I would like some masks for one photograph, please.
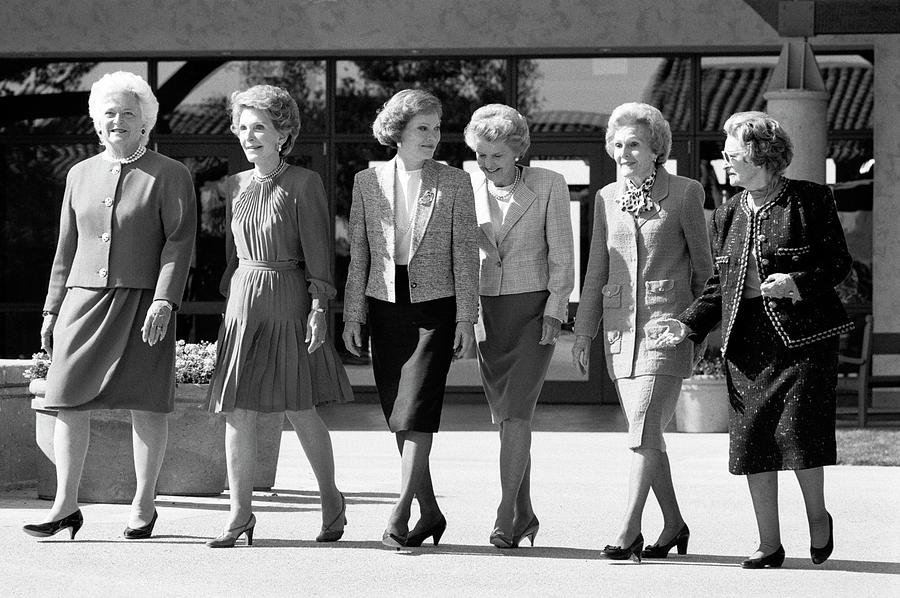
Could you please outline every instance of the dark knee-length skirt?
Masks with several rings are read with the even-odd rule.
[[[45,405],[50,408],[66,408],[83,410],[102,409],[125,409],[167,413],[174,410],[175,318],[173,313],[164,338],[151,347],[143,341],[141,329],[154,296],[154,290],[125,288],[93,289],[75,287],[69,289],[62,304],[54,331],[53,359],[47,377]]]
[[[835,421],[838,339],[834,337],[796,348],[787,348],[781,341],[764,311],[762,298],[742,300],[730,338],[726,357],[729,393],[732,408],[729,425],[730,437],[729,472],[740,475],[771,471],[803,469],[835,464],[836,460]]]
[[[549,292],[539,291],[506,295],[481,297],[481,320],[478,331],[478,357],[481,377],[494,424],[512,418],[531,421],[553,356],[555,345],[540,345],[544,312]]]
[[[384,416],[392,432],[411,431],[435,433],[439,428],[447,376],[452,361],[456,316],[455,296],[418,303],[406,303],[401,296],[396,304],[369,298],[369,325],[374,375]],[[398,268],[397,289],[403,288],[400,277],[402,269]]]

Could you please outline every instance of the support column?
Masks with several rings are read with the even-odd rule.
[[[829,96],[809,44],[804,41],[789,41],[784,44],[777,67],[771,77],[768,90],[764,96],[767,102],[766,111],[780,122],[790,136],[794,147],[794,158],[784,174],[790,178],[813,181],[821,184],[825,184],[825,165],[827,146],[827,104]]]
[[[874,71],[874,154],[875,158],[873,212],[873,302],[875,332],[900,332],[900,236],[897,231],[900,226],[900,189],[897,182],[900,175],[900,121],[896,108],[900,105],[900,79],[897,75],[900,71],[900,35],[876,35]],[[885,361],[877,360],[873,362],[877,373],[897,373],[900,369],[900,364],[894,363],[889,367]]]

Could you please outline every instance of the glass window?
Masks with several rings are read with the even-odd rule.
[[[518,64],[518,103],[520,111],[528,117],[534,132],[561,133],[602,133],[614,108],[625,102],[642,101],[656,106],[669,121],[673,130],[686,130],[690,127],[691,89],[690,58],[591,58],[522,60]]]
[[[504,102],[506,80],[505,61],[486,59],[434,60],[379,60],[337,61],[336,121],[335,125],[337,133],[369,133],[377,111],[393,94],[402,89],[415,87],[429,90],[439,98],[443,105],[442,125],[445,132],[461,133],[473,111],[484,104]]]
[[[18,61],[4,63],[4,73],[0,83],[0,114],[4,115],[0,128],[0,132],[8,134],[74,134],[93,135],[94,131],[88,112],[87,102],[91,85],[105,74],[121,70],[130,71],[147,79],[147,62],[64,62]]]
[[[854,130],[871,130],[873,126],[873,98],[874,70],[871,62],[859,56],[853,55],[826,55],[816,56],[826,88],[830,95],[828,110],[829,130],[847,131]]]
[[[301,134],[325,132],[326,105],[325,98],[325,61],[224,61],[198,59],[189,61],[162,61],[158,67],[160,101],[164,106],[175,106],[160,117],[159,132],[179,134],[229,134],[230,118],[228,105],[231,94],[257,84],[271,84],[287,89],[298,103],[301,117]]]
[[[778,60],[778,56],[752,56],[748,57],[702,57],[701,62],[701,75],[700,122],[698,128],[704,131],[721,131],[725,120],[735,112],[755,110],[765,110],[765,101],[763,96],[768,86],[770,76]]]
[[[47,282],[57,242],[59,216],[67,172],[74,164],[96,153],[96,147],[88,144],[29,144],[25,145],[0,145],[0,222],[2,227],[0,237],[0,354],[4,357],[28,357],[38,349],[37,335],[40,325],[40,310],[47,291]]]

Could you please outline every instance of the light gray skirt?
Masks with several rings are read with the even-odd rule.
[[[665,452],[667,448],[662,434],[673,417],[683,380],[679,377],[664,375],[642,375],[631,378],[620,378],[615,381],[618,396],[629,426],[628,435],[630,449],[655,449]]]

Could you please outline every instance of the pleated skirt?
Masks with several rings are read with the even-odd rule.
[[[615,380],[615,384],[622,408],[628,423],[628,446],[632,449],[654,449],[666,452],[666,445],[663,433],[673,417],[683,381],[681,377],[665,375],[643,375],[630,378],[620,378]]]
[[[123,288],[96,289],[75,287],[68,290],[59,312],[53,336],[53,358],[47,377],[45,401],[48,408],[85,410],[102,409],[124,409],[166,413],[174,410],[175,318],[170,320],[166,336],[152,347],[143,341],[141,329],[154,296],[154,290]]]
[[[771,471],[804,469],[836,464],[835,421],[839,337],[829,338],[797,348],[787,348],[781,341],[764,311],[762,298],[742,300],[730,338],[726,358],[729,396],[732,407],[729,424],[730,437],[729,472],[742,475]]]
[[[370,335],[374,377],[384,415],[391,432],[410,431],[434,433],[439,430],[446,380],[453,357],[453,344],[456,321],[456,305],[455,296],[417,303],[409,303],[408,294],[394,303],[368,298]],[[398,266],[395,279],[397,289],[407,289],[406,268]]]
[[[230,411],[237,408],[265,413],[308,409],[323,403],[340,403],[352,400],[352,388],[332,342],[330,338],[311,355],[307,353],[306,323],[311,303],[303,270],[284,262],[242,262],[234,273],[230,284],[225,316],[218,335],[216,368],[209,387],[209,410],[215,412]]]
[[[491,411],[492,421],[496,424],[511,418],[531,421],[550,365],[555,345],[539,345],[542,331],[543,315],[549,292],[539,291],[506,295],[481,297],[481,319],[477,328],[477,352],[483,386]]]

